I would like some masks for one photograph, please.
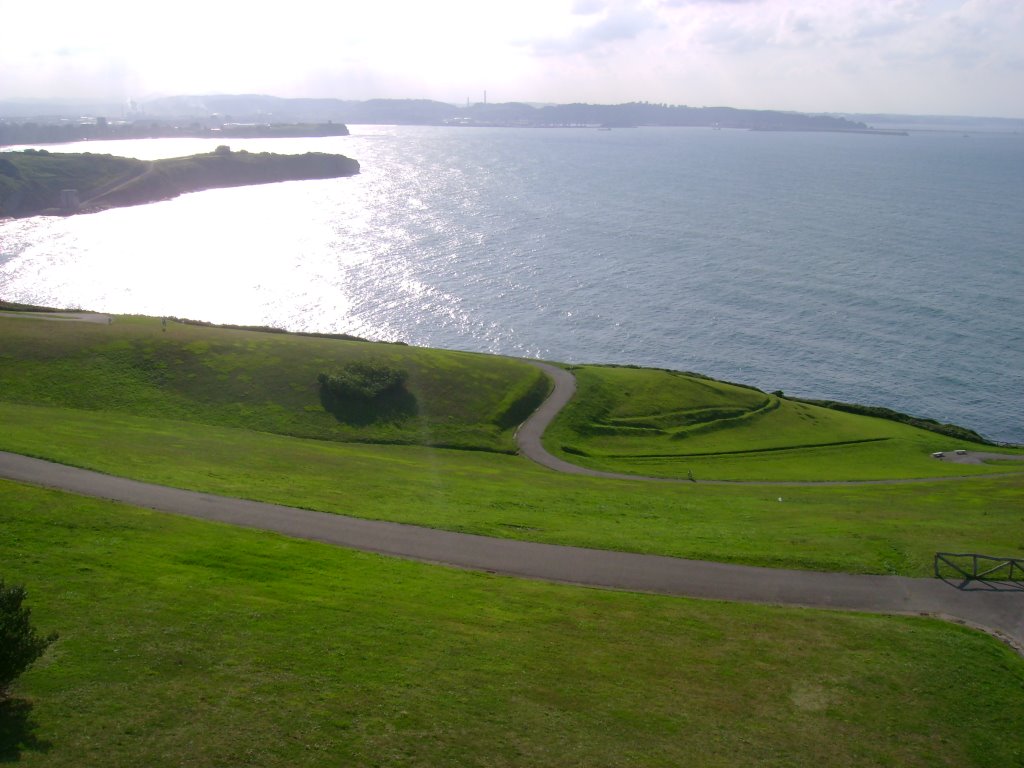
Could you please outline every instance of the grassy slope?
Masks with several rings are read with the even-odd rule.
[[[163,332],[160,321],[152,318],[121,318],[111,325],[54,322],[0,317],[0,396],[4,401],[148,415],[322,439],[424,444],[504,451],[514,451],[512,436],[516,415],[528,410],[546,394],[546,380],[535,368],[506,358],[384,344],[291,336],[194,326],[171,322]],[[407,369],[413,403],[401,411],[340,421],[321,404],[317,374],[331,372],[355,360],[378,360]]]
[[[7,580],[27,584],[35,624],[62,637],[19,682],[14,694],[32,699],[0,707],[0,758],[31,766],[297,765],[628,766],[1012,766],[1024,762],[1024,660],[985,635],[937,621],[736,605],[564,587],[444,569],[173,517],[0,482],[0,560]]]
[[[121,318],[111,326],[0,318],[0,447],[108,472],[169,484],[356,515],[501,536],[735,562],[825,570],[928,575],[934,551],[961,550],[1011,555],[1023,553],[1021,502],[1024,474],[1005,479],[838,488],[670,486],[566,477],[514,458],[368,446],[343,448],[325,441],[384,441],[510,450],[512,417],[540,393],[545,381],[532,366],[489,356],[172,324],[165,333],[152,318]],[[324,410],[317,397],[316,373],[367,356],[407,367],[419,414],[412,418],[343,424]],[[675,402],[675,391],[652,385],[640,403],[668,395],[658,406],[664,412]],[[657,383],[663,372],[610,369]],[[316,442],[276,437],[271,432],[317,438]],[[736,387],[743,397],[763,400],[764,394]],[[862,424],[878,421],[838,414]],[[715,396],[715,383],[700,385]]]
[[[930,453],[960,447],[992,451],[992,447],[975,445],[885,419],[867,417],[782,399],[754,390],[692,376],[658,370],[587,366],[576,369],[578,395],[544,437],[549,450],[571,461],[596,469],[669,477],[687,477],[690,471],[698,479],[753,480],[853,480],[953,476],[1024,470],[1024,465],[957,465],[933,460]]]
[[[973,551],[1024,557],[1024,473],[1004,478],[929,483],[827,487],[721,486],[614,481],[572,476],[549,471],[516,456],[398,446],[349,445],[120,414],[0,404],[0,448],[158,483],[372,518],[392,520],[487,535],[779,567],[929,576],[935,551]]]

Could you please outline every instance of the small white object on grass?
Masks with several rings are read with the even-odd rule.
[[[783,501],[783,498],[782,497],[778,497],[778,501],[781,502]]]

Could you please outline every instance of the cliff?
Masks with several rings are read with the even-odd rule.
[[[320,153],[285,155],[266,153],[231,152],[226,146],[212,153],[153,161],[94,154],[51,153],[41,150],[0,153],[0,217],[20,217],[36,215],[64,215],[93,212],[109,208],[142,204],[174,198],[180,194],[208,189],[296,180],[324,179],[350,176],[359,173],[359,162],[345,156]],[[66,190],[76,190],[77,194],[69,195]]]

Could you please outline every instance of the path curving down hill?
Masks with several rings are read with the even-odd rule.
[[[576,386],[575,378],[569,370],[547,363],[524,359],[528,363],[540,369],[553,380],[553,390],[547,399],[516,431],[516,441],[520,454],[545,467],[565,473],[610,479],[666,483],[686,483],[697,482],[691,479],[656,477],[596,470],[568,462],[548,452],[542,444],[542,435],[575,394]],[[984,475],[969,475],[895,479],[831,481],[753,481],[731,480],[700,480],[703,485],[812,486],[835,486],[909,484],[959,480],[982,477],[988,478],[1006,476],[1015,473],[993,473]],[[980,463],[986,459],[1019,460],[1024,461],[1024,455],[1016,455],[965,451],[962,455],[950,454],[942,458],[943,461],[963,464]]]
[[[970,589],[941,580],[773,569],[500,539],[343,516],[154,485],[0,451],[0,477],[21,482],[191,517],[279,533],[293,537],[437,564],[571,584],[710,599],[912,615],[928,615],[957,621],[988,631],[1024,653],[1024,586],[972,583]]]
[[[570,584],[708,599],[896,614],[932,616],[967,624],[991,633],[1024,654],[1024,585],[978,582],[955,584],[944,580],[818,572],[766,568],[494,538],[344,516],[160,486],[0,451],[0,478],[175,514],[273,532],[288,536],[436,564]],[[517,438],[522,454],[551,469],[598,477],[638,481],[680,481],[601,472],[570,464],[545,452],[540,441],[544,430],[575,393],[575,378],[568,370],[531,360],[556,382],[551,395],[518,430]]]

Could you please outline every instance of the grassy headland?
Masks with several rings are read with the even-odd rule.
[[[961,429],[953,436],[893,420],[842,411],[696,375],[671,371],[622,367],[584,366],[574,368],[579,393],[544,436],[547,450],[570,461],[596,469],[641,475],[708,480],[816,481],[916,478],[977,474],[1011,470],[1003,465],[964,465],[939,462],[930,457],[936,451],[957,448],[991,451],[973,432]],[[954,426],[935,424],[934,429],[955,430]]]
[[[359,162],[343,156],[314,153],[299,155],[279,155],[267,153],[232,152],[225,147],[213,153],[151,161],[87,153],[51,153],[41,149],[0,153],[0,217],[48,214],[53,215],[95,211],[113,207],[136,205],[172,198],[184,193],[208,189],[294,180],[337,178],[359,173]],[[61,190],[76,189],[81,206],[72,209],[62,208]]]

